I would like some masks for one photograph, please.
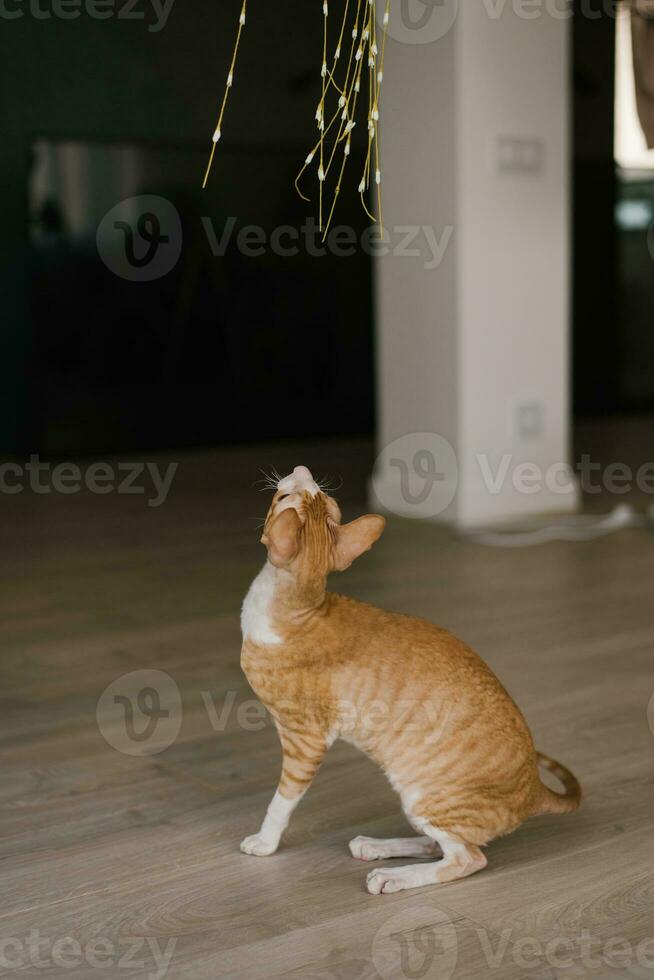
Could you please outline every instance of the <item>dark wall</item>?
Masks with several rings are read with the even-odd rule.
[[[34,324],[30,321],[27,180],[31,146],[34,139],[145,142],[208,152],[232,48],[241,0],[176,0],[165,27],[157,30],[156,17],[148,0],[129,7],[145,19],[123,19],[115,14],[127,9],[121,0],[110,19],[95,20],[82,9],[78,19],[37,19],[15,1],[26,16],[2,22],[0,70],[0,122],[3,134],[0,174],[3,191],[3,219],[0,223],[0,256],[2,260],[3,322],[0,343],[0,451],[24,450],[34,444],[38,378],[34,374]],[[280,187],[265,170],[265,160],[276,154],[285,160],[302,162],[315,134],[313,116],[318,95],[322,44],[322,12],[318,5],[292,0],[251,4],[225,125],[221,153],[248,155],[247,187],[238,187],[237,200],[249,193],[255,212],[258,200],[267,220],[303,220],[292,195],[292,170],[290,164]],[[354,309],[362,336],[342,352],[351,379],[341,376],[334,409],[347,416],[347,388],[354,399],[367,402],[358,412],[359,425],[371,426],[371,326],[363,321],[370,306],[370,263],[342,275],[336,290],[347,298],[358,290],[361,306]],[[213,180],[221,190],[221,213],[235,214],[228,185],[219,183],[229,168],[222,167],[219,154]],[[361,224],[346,207],[337,220]],[[298,332],[298,342],[311,352],[311,344]],[[310,360],[299,359],[300,371],[310,370]]]
[[[577,0],[573,28],[574,95],[573,112],[574,177],[573,368],[574,409],[577,415],[611,412],[618,407],[618,326],[616,316],[616,246],[614,224],[615,181],[614,138],[615,19],[597,7],[597,17],[582,16],[588,5]]]

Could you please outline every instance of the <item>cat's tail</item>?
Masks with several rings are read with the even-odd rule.
[[[541,797],[538,802],[537,813],[570,813],[574,811],[580,806],[582,795],[581,787],[575,776],[565,767],[542,753],[537,751],[538,763],[553,774],[563,785],[565,790],[564,794],[556,793],[543,784]]]

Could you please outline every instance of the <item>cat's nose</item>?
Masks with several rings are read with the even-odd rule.
[[[278,490],[283,494],[302,493],[306,491],[315,496],[319,491],[319,487],[315,482],[309,469],[304,466],[296,466],[291,474],[282,479],[278,484]]]

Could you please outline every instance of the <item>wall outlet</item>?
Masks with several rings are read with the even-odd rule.
[[[531,138],[520,138],[501,136],[497,138],[496,151],[496,163],[497,171],[501,173],[536,173],[542,170],[544,163],[544,144],[542,140]]]
[[[541,402],[526,402],[520,404],[517,409],[517,428],[518,436],[524,440],[532,440],[541,437],[544,432],[544,410]]]

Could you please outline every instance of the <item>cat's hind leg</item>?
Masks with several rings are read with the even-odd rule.
[[[400,857],[416,857],[437,856],[441,853],[438,843],[433,839],[427,836],[423,836],[408,838],[378,839],[362,836],[358,836],[349,842],[349,848],[352,856],[359,860],[370,861]]]
[[[428,885],[445,883],[474,874],[487,866],[487,860],[479,847],[456,840],[444,831],[429,826],[430,835],[441,848],[443,855],[442,859],[436,862],[391,868],[380,868],[369,873],[366,882],[367,890],[372,894],[384,894]]]

